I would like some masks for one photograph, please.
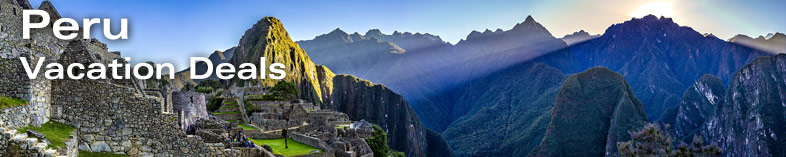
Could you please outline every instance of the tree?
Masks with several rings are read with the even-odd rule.
[[[292,100],[297,98],[298,91],[296,85],[293,83],[288,82],[284,81],[279,81],[273,88],[272,87],[270,91],[274,96],[287,100]]]
[[[720,156],[722,151],[715,145],[704,146],[700,137],[695,137],[692,146],[688,147],[683,144],[680,146],[678,151],[675,151],[672,145],[672,139],[669,135],[662,131],[658,125],[649,123],[640,130],[635,132],[631,132],[632,139],[630,141],[617,143],[618,149],[621,156]]]
[[[181,90],[184,91],[190,91],[194,90],[195,86],[190,83],[186,82],[183,86]]]
[[[198,87],[209,87],[213,89],[220,89],[224,88],[224,85],[219,82],[220,81],[214,80],[204,80],[198,83]]]
[[[139,74],[143,76],[147,75],[151,72],[155,72],[156,71],[155,67],[155,63],[151,61],[148,61],[144,63],[139,63],[142,64],[147,64],[151,66],[152,67],[154,68],[150,69],[146,67],[143,67],[145,66],[139,68]],[[151,78],[156,78],[155,76]]]
[[[405,156],[403,153],[390,149],[389,144],[388,146],[387,136],[385,132],[381,127],[377,125],[372,125],[373,129],[371,138],[365,139],[365,140],[369,146],[372,150],[374,156],[391,156],[401,157]]]
[[[676,155],[676,156],[680,157],[701,156],[720,156],[722,155],[722,151],[715,145],[709,145],[705,146],[701,136],[694,136],[694,138],[692,144],[688,145],[684,143],[680,144],[678,147],[678,151]]]

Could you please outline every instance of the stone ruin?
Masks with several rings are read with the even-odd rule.
[[[0,110],[0,154],[6,153],[9,147],[20,147],[16,153],[27,156],[76,156],[79,150],[124,154],[136,156],[259,156],[265,153],[246,150],[228,149],[225,144],[220,142],[212,143],[197,135],[186,135],[182,130],[181,123],[193,123],[198,117],[206,115],[204,107],[204,96],[174,93],[155,79],[147,80],[132,79],[76,80],[69,79],[53,80],[44,79],[42,71],[36,79],[29,79],[23,69],[18,57],[27,57],[30,63],[35,63],[39,57],[47,57],[44,64],[56,62],[65,65],[73,63],[101,63],[105,64],[115,60],[123,61],[119,52],[108,52],[106,45],[94,39],[59,40],[51,34],[53,28],[33,29],[31,33],[31,39],[22,39],[21,13],[22,9],[33,9],[26,0],[0,0],[0,58],[0,96],[22,99],[30,103],[27,105]],[[47,147],[48,142],[16,131],[16,129],[28,126],[38,126],[49,121],[55,121],[76,127],[65,147],[55,150]],[[49,1],[44,1],[38,9],[48,11],[53,18],[59,18],[57,11]],[[179,106],[174,110],[173,101],[184,97],[197,97],[197,101]]]
[[[191,91],[179,91],[177,92],[173,92],[172,96],[172,100],[174,105],[173,109],[175,114],[179,114],[180,120],[180,125],[182,130],[186,130],[189,125],[196,124],[197,120],[204,119],[208,119],[208,113],[206,107],[206,98],[205,94],[195,92]]]
[[[373,153],[364,139],[371,137],[371,124],[364,121],[352,122],[347,115],[347,114],[331,110],[324,110],[315,105],[306,102],[302,100],[294,100],[292,101],[248,101],[249,105],[253,105],[259,108],[259,112],[252,113],[249,119],[251,123],[261,128],[262,131],[273,135],[280,134],[283,128],[289,128],[290,135],[293,140],[318,148],[324,151],[321,155],[336,156],[346,156],[350,157],[359,156],[373,156]],[[279,136],[273,136],[269,137],[259,137],[264,139],[271,138],[282,138]],[[290,117],[288,123],[285,117],[285,113]]]

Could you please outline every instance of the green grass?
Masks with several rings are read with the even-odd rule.
[[[27,101],[21,99],[11,98],[0,96],[0,110],[4,110],[10,108],[22,106],[29,104]]]
[[[346,125],[340,125],[335,127],[338,129],[343,129],[347,127]]]
[[[236,108],[240,106],[237,105],[231,105],[227,106],[222,106],[219,108]]]
[[[241,112],[237,111],[233,111],[231,112],[213,112],[214,115],[227,114],[238,114]]]
[[[108,153],[96,152],[91,152],[87,151],[79,150],[79,154],[78,157],[125,157],[129,155],[117,154]]]
[[[308,155],[311,151],[315,150],[323,151],[316,148],[308,145],[295,141],[290,138],[287,141],[289,148],[285,148],[284,139],[280,138],[281,139],[250,139],[257,145],[268,145],[273,149],[273,153],[277,155],[289,156],[293,156]]]
[[[229,102],[224,102],[224,104],[230,104],[228,105],[237,104],[237,102],[235,101],[227,101]]]
[[[239,124],[237,125],[245,130],[257,130],[258,128],[254,126],[246,124]]]
[[[54,148],[61,148],[65,147],[65,141],[68,140],[70,135],[75,129],[74,127],[54,121],[51,121],[46,123],[42,124],[40,128],[38,128],[31,126],[25,127],[17,130],[22,134],[28,130],[32,130],[44,134],[51,143],[47,147]]]

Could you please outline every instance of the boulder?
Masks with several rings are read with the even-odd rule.
[[[90,147],[92,152],[110,152],[112,151],[110,146],[105,142],[103,141],[98,141],[100,142],[95,142],[90,145]]]

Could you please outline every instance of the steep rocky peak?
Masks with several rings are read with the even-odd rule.
[[[783,33],[778,32],[773,35],[771,36],[773,37],[768,38],[768,40],[773,41],[775,41],[786,42],[786,35]]]
[[[362,35],[357,32],[354,33],[349,35],[349,38],[353,40],[351,41],[356,41],[365,40],[366,38]]]
[[[365,34],[365,36],[374,37],[385,35],[380,31],[382,30],[376,29],[370,29],[372,30],[368,30]]]
[[[551,35],[546,28],[539,23],[535,21],[533,17],[530,14],[525,20],[525,21],[516,25],[510,30],[508,31],[513,32],[536,32],[548,34],[548,36],[552,36]]]
[[[563,38],[565,38],[573,36],[592,36],[589,33],[583,30],[580,30],[580,31],[572,33],[572,34],[565,35]]]
[[[730,41],[728,42],[733,42],[741,40],[752,40],[754,39],[746,35],[742,34],[738,34],[736,35],[728,40]]]
[[[522,23],[536,23],[534,19],[531,15],[528,15],[524,22]]]

